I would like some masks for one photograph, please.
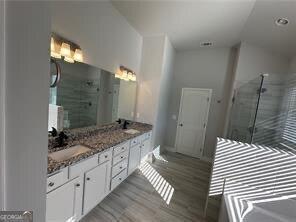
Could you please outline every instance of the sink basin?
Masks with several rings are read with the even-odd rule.
[[[53,160],[58,161],[62,161],[67,160],[74,157],[89,151],[92,150],[89,148],[81,145],[77,145],[66,149],[51,153],[48,156],[52,158]]]
[[[135,134],[140,133],[140,131],[133,129],[127,129],[129,130],[125,130],[124,132],[130,134]]]

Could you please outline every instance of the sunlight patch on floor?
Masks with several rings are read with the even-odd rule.
[[[144,175],[154,188],[168,205],[169,205],[172,198],[174,192],[174,188],[154,169],[149,163],[145,162],[141,164],[141,165],[139,168],[143,175]]]
[[[163,157],[160,153],[160,146],[157,147],[157,148],[153,150],[153,154],[156,159],[164,162],[169,162],[167,160],[163,158]]]

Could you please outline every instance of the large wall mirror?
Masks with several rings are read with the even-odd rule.
[[[82,63],[68,63],[62,60],[57,59],[56,62],[59,64],[61,73],[59,82],[56,87],[50,88],[49,115],[48,127],[49,131],[53,126],[59,130],[77,128],[96,125],[102,125],[114,122],[119,118],[130,120],[134,120],[134,115],[136,96],[136,82],[127,81],[116,78],[114,74],[99,68]],[[55,64],[51,64],[51,70],[52,78],[56,78],[55,74],[56,70]]]

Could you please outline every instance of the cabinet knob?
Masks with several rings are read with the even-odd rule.
[[[181,127],[183,127],[183,124],[181,123],[178,125]]]
[[[121,159],[123,159],[123,156],[121,156]]]
[[[105,158],[109,157],[107,156],[109,155],[105,155]]]
[[[91,179],[88,177],[85,179],[88,181]]]
[[[80,187],[80,186],[79,182],[77,185],[76,183],[76,187]]]
[[[54,182],[49,182],[48,186],[50,187],[54,186]]]

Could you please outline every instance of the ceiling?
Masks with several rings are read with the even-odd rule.
[[[292,0],[288,1],[278,0],[197,0],[186,1],[168,0],[164,1],[146,0],[126,0],[122,1],[116,0],[111,0],[114,6],[142,36],[148,36],[162,34],[167,34],[176,50],[191,50],[200,48],[200,43],[209,41],[213,42],[213,47],[228,47],[236,44],[243,40],[289,56],[296,53],[296,44],[296,1]],[[286,27],[279,27],[275,25],[274,21],[281,17],[289,18],[290,24]]]
[[[246,23],[242,33],[241,38],[244,41],[255,44],[279,53],[290,57],[296,55],[296,0],[284,1],[277,0],[276,2],[266,1],[257,1]],[[288,26],[282,27],[275,25],[275,21],[279,18],[287,18],[290,22]]]

